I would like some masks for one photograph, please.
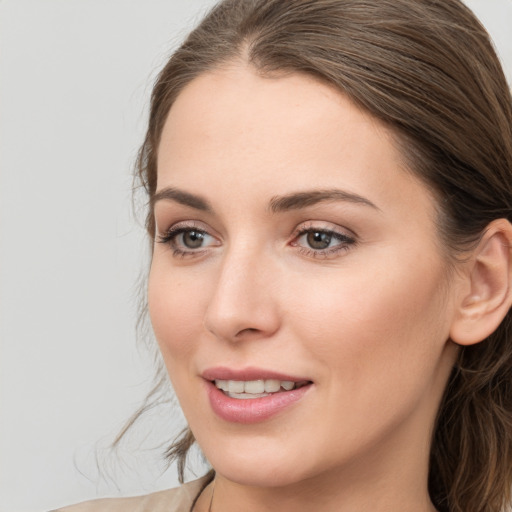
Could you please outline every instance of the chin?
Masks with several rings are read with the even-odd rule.
[[[300,448],[292,448],[281,441],[271,442],[267,439],[254,439],[242,441],[235,439],[231,439],[226,442],[213,443],[209,442],[204,447],[200,444],[207,459],[218,474],[231,481],[243,485],[262,487],[279,487],[291,485],[307,477],[304,465],[304,454]]]
[[[231,481],[244,486],[271,488],[272,487],[286,487],[298,483],[306,477],[295,471],[293,473],[290,469],[271,462],[257,466],[247,462],[239,464],[232,460],[225,464],[220,464],[215,467],[216,473]]]

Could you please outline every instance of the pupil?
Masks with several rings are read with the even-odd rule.
[[[183,242],[186,247],[192,249],[201,247],[204,237],[203,233],[195,231],[188,231],[183,234]]]
[[[309,246],[314,249],[325,249],[330,245],[332,237],[330,234],[322,232],[310,232],[307,236],[307,241]]]

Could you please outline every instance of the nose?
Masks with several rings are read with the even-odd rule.
[[[277,298],[278,290],[276,268],[269,259],[260,254],[254,254],[246,247],[226,254],[222,262],[217,277],[212,295],[205,314],[204,323],[206,329],[220,339],[235,342],[247,339],[257,339],[271,337],[280,327],[280,317]]]

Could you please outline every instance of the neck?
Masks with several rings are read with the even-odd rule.
[[[353,478],[348,481],[336,480],[336,486],[327,476],[325,482],[302,482],[297,486],[288,486],[284,488],[264,488],[241,485],[219,476],[210,509],[210,499],[203,511],[218,512],[237,512],[241,510],[245,512],[307,512],[361,512],[389,512],[398,510],[405,512],[436,512],[425,489],[411,488],[407,482],[401,482],[399,488],[389,485],[390,481],[376,481],[369,478],[363,485],[355,486]]]

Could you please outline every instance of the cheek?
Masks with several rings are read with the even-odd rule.
[[[348,272],[308,287],[309,291],[307,295],[296,290],[291,296],[301,296],[290,309],[295,311],[292,337],[302,342],[302,358],[310,362],[317,371],[319,392],[324,398],[315,414],[321,415],[328,408],[330,421],[316,428],[315,436],[325,440],[322,452],[332,454],[332,462],[349,447],[355,447],[378,440],[395,431],[409,417],[414,425],[428,425],[438,405],[449,371],[444,362],[449,317],[442,285],[444,274],[440,265],[436,267],[417,258],[418,266],[391,265],[381,258],[382,266],[373,270],[367,265],[364,272]]]
[[[150,273],[148,285],[148,304],[150,317],[154,332],[167,367],[180,363],[189,358],[194,351],[200,339],[199,333],[202,329],[203,321],[202,307],[205,300],[204,288],[200,286],[201,280],[192,278],[188,279],[180,279],[178,273],[170,271],[162,261],[154,261]]]
[[[447,308],[443,286],[444,268],[440,262],[417,255],[411,266],[395,258],[378,258],[379,266],[366,265],[358,271],[353,268],[310,286],[307,295],[297,290],[289,296],[301,297],[290,310],[296,311],[295,335],[302,338],[312,356],[323,363],[328,370],[331,379],[352,383],[356,394],[361,393],[363,380],[396,387],[402,385],[404,381],[417,382],[423,376],[426,382],[435,368],[448,336],[450,314]],[[372,384],[364,383],[364,388]]]

